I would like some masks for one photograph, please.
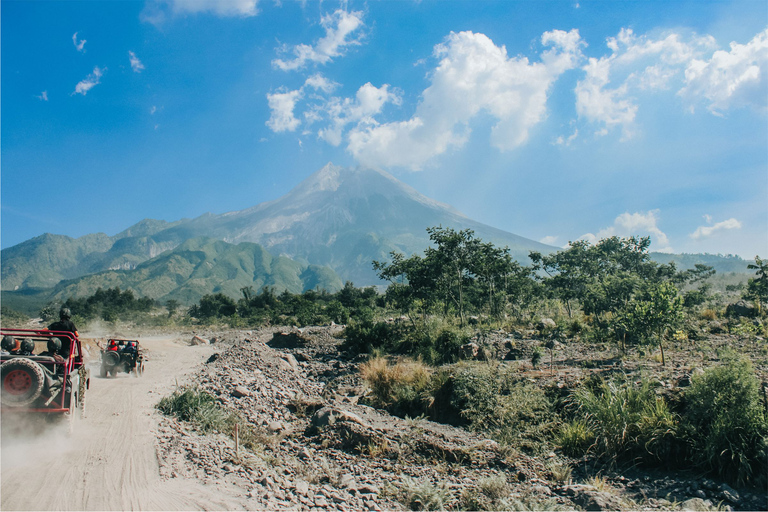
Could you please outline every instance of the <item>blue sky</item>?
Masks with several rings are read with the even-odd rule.
[[[0,4],[2,87],[0,176],[3,249],[46,232],[77,237],[98,231],[113,235],[144,218],[175,220],[242,209],[279,197],[325,164],[379,166],[428,196],[452,205],[475,220],[559,247],[579,238],[594,240],[604,236],[651,235],[652,250],[768,256],[768,4],[762,0],[741,2],[615,1],[422,1],[312,2],[237,0],[53,2],[3,0]]]

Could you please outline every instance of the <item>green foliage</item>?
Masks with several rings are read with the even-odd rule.
[[[28,316],[3,305],[0,309],[0,324],[4,327],[8,328],[13,327],[19,327],[23,326],[30,320]]]
[[[193,387],[180,387],[170,395],[162,398],[157,405],[157,409],[164,414],[192,423],[204,433],[215,431],[224,431],[235,419],[232,415],[221,408],[216,402],[215,398],[206,392]]]
[[[639,460],[652,464],[656,464],[677,459],[672,455],[682,453],[682,446],[679,437],[679,419],[669,408],[663,398],[657,397],[649,382],[645,380],[638,385],[631,382],[610,381],[593,383],[579,388],[574,392],[572,399],[577,408],[577,422],[572,422],[568,436],[576,443],[568,448],[579,454],[578,447],[583,445],[589,437],[586,431],[591,431],[594,436],[593,446],[597,456],[602,457]],[[586,432],[578,420],[585,422]],[[579,437],[583,435],[586,440],[582,443]],[[561,430],[561,436],[565,435],[566,430]]]
[[[445,510],[447,504],[450,497],[450,493],[444,484],[433,484],[427,481],[417,481],[406,476],[400,483],[398,497],[399,501],[409,510],[421,511],[419,510],[434,511]]]
[[[595,435],[589,426],[586,420],[579,418],[563,424],[555,437],[555,442],[567,456],[578,458],[585,455],[595,442]]]
[[[104,289],[98,288],[94,294],[88,297],[76,298],[69,297],[61,306],[68,307],[74,316],[85,321],[99,318],[109,322],[123,319],[134,319],[137,313],[149,313],[157,304],[153,299],[146,297],[137,297],[132,290],[121,291],[119,287]],[[53,304],[49,304],[41,313],[49,317],[52,313]],[[55,317],[58,318],[58,310]]]
[[[462,422],[472,430],[484,432],[500,442],[520,447],[530,451],[536,451],[542,440],[546,439],[554,426],[555,418],[552,404],[541,389],[519,378],[512,366],[492,362],[462,362],[443,370],[444,391],[448,388],[447,399],[436,395],[434,407],[430,414],[436,417],[460,417]]]
[[[388,364],[387,358],[376,357],[361,365],[360,372],[363,380],[371,390],[374,405],[384,408],[395,414],[413,417],[419,416],[425,412],[429,404],[432,390],[432,370],[420,362],[406,358],[400,359],[392,365]]]
[[[749,361],[745,359],[731,359],[725,365],[708,369],[702,374],[693,376],[691,387],[685,395],[685,422],[694,444],[693,457],[697,464],[738,485],[749,483],[767,484],[765,469],[768,465],[768,424],[760,401],[759,382]]]
[[[502,318],[507,309],[517,314],[531,303],[538,295],[539,290],[532,278],[532,270],[521,266],[513,261],[508,248],[499,248],[475,238],[472,230],[455,231],[449,228],[432,227],[427,229],[434,247],[428,247],[423,256],[413,255],[407,258],[402,254],[394,252],[390,254],[391,263],[374,261],[373,266],[381,279],[391,281],[386,296],[387,302],[407,315],[416,310],[424,316],[433,311],[441,310],[444,315],[456,315],[463,327],[468,311],[484,312],[497,319]]]
[[[756,270],[756,277],[750,278],[747,284],[747,288],[744,294],[745,298],[752,300],[756,303],[758,310],[762,313],[768,300],[768,260],[764,260],[756,255],[754,264],[749,264],[748,267],[751,270]]]

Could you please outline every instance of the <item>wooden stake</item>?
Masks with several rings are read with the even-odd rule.
[[[239,457],[239,424],[237,423],[235,424],[234,433],[235,449],[235,453],[236,457]]]

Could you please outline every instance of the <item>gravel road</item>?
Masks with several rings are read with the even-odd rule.
[[[98,361],[91,362],[91,385],[87,395],[87,418],[77,422],[74,433],[67,436],[65,424],[40,426],[40,417],[32,419],[33,424],[12,425],[8,414],[3,416],[2,446],[0,471],[1,483],[0,509],[7,510],[231,510],[247,508],[245,503],[192,479],[164,479],[160,475],[157,457],[155,431],[160,414],[153,408],[159,399],[170,392],[177,383],[186,382],[192,369],[214,352],[208,345],[190,346],[178,339],[167,337],[139,338],[149,353],[144,375],[138,378],[121,372],[114,378],[98,378]]]

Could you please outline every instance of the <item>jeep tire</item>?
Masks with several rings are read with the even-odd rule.
[[[0,379],[2,386],[1,403],[5,406],[14,406],[19,407],[28,405],[35,401],[42,393],[45,379],[43,369],[35,362],[26,358],[15,358],[0,365]]]

